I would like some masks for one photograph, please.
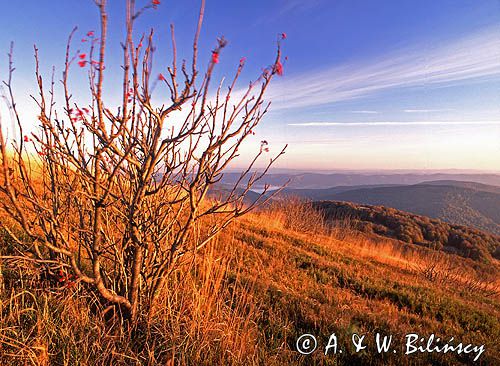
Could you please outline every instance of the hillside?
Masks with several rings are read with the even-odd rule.
[[[348,221],[351,228],[367,233],[380,235],[386,237],[396,239],[404,243],[413,244],[460,255],[460,256],[484,262],[491,262],[493,258],[500,259],[500,237],[488,234],[468,227],[451,224],[435,219],[381,206],[359,205],[347,202],[322,201],[313,203],[315,207],[324,213],[326,220],[335,226],[337,221],[343,222]]]
[[[482,264],[455,256],[445,255],[422,247],[397,244],[390,240],[345,229],[328,234],[321,230],[295,231],[300,226],[313,228],[319,216],[306,211],[292,220],[289,210],[261,211],[240,219],[215,241],[179,268],[179,275],[171,276],[168,296],[144,326],[130,334],[121,332],[83,305],[92,300],[81,283],[69,288],[49,286],[37,290],[35,277],[16,277],[20,263],[15,258],[4,263],[5,290],[0,295],[0,364],[72,364],[95,365],[100,364],[241,365],[497,365],[499,360],[500,316],[498,266]],[[416,333],[426,338],[433,334],[442,339],[485,346],[478,362],[472,362],[476,354],[438,353],[422,353],[404,354],[405,334]],[[318,341],[318,349],[310,356],[297,353],[297,339],[304,333],[314,334]],[[376,333],[393,337],[393,351],[379,354],[375,349],[374,338]],[[325,347],[332,333],[337,335],[341,353],[324,355]],[[357,353],[350,341],[354,333],[366,336],[367,349]]]
[[[435,181],[412,185],[381,186],[361,187],[337,187],[326,189],[288,189],[281,194],[295,195],[315,201],[320,200],[326,200],[347,201],[356,203],[390,207],[413,213],[443,220],[450,223],[474,227],[500,236],[500,187],[492,186],[470,182],[448,181]]]
[[[261,219],[249,219],[235,231],[248,270],[258,278],[255,292],[262,314],[255,322],[267,334],[264,349],[277,350],[268,364],[281,364],[400,365],[404,364],[423,365],[467,365],[472,363],[470,357],[432,353],[409,356],[401,355],[399,346],[396,354],[375,354],[373,339],[375,332],[393,335],[401,345],[403,335],[416,331],[424,336],[434,333],[442,337],[453,335],[457,339],[488,344],[490,358],[481,360],[484,365],[495,364],[500,358],[497,340],[500,336],[500,309],[498,297],[492,297],[478,289],[471,289],[457,278],[457,273],[483,276],[498,284],[498,267],[476,267],[474,263],[447,256],[441,257],[418,247],[398,247],[389,242],[368,236],[359,236],[353,233],[341,238],[290,231],[286,226],[265,224],[267,217],[265,213]],[[324,358],[324,347],[329,335],[334,332],[338,335],[341,343],[348,344],[353,332],[366,334],[372,343],[367,352],[355,353],[348,345],[340,356]],[[305,332],[316,335],[320,343],[320,350],[311,356],[301,356],[294,352],[296,338]]]
[[[500,186],[496,186],[484,184],[473,182],[464,181],[444,180],[439,180],[435,181],[425,181],[420,184],[430,185],[445,186],[450,186],[466,188],[472,189],[474,190],[487,192],[496,193],[500,194]]]

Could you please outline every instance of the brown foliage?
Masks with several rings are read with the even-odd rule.
[[[325,201],[315,203],[315,207],[323,212],[327,219],[333,222],[338,221],[339,217],[347,215],[354,221],[356,229],[369,233],[373,233],[396,239],[411,244],[415,244],[438,250],[443,250],[480,261],[488,262],[497,255],[500,238],[474,229],[458,225],[453,225],[437,220],[381,206],[358,205],[346,202]]]

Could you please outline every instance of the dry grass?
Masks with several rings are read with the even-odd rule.
[[[269,209],[265,211],[263,216],[268,226],[270,224],[276,227],[291,231],[306,233],[323,233],[328,231],[324,215],[313,207],[313,203],[295,196],[287,196],[277,200],[273,201]],[[272,221],[266,220],[271,217],[272,217]]]
[[[9,285],[10,263],[4,263],[5,289],[0,297],[0,365],[101,365],[114,364],[220,365],[342,364],[371,364],[390,365],[411,364],[457,365],[470,363],[470,358],[453,354],[424,354],[410,359],[397,355],[380,355],[375,352],[355,353],[349,349],[341,355],[325,357],[320,351],[310,356],[301,356],[295,350],[295,339],[303,333],[313,333],[321,340],[334,332],[344,339],[349,339],[352,332],[393,334],[397,340],[409,332],[446,336],[477,344],[485,344],[486,350],[481,359],[483,365],[494,365],[500,356],[497,341],[500,336],[500,305],[497,293],[493,294],[490,287],[467,286],[467,282],[499,272],[484,273],[470,261],[454,256],[436,256],[433,252],[351,232],[340,239],[337,231],[321,232],[320,227],[302,232],[297,228],[299,217],[310,220],[313,214],[295,214],[293,221],[286,217],[287,211],[261,211],[238,221],[200,254],[192,257],[171,276],[165,291],[150,317],[129,331],[115,318],[107,320],[92,309],[95,301],[81,285],[71,288],[34,288],[28,280]],[[498,284],[498,277],[491,277],[491,285]],[[29,263],[22,268],[29,274]],[[428,275],[431,268],[439,275]],[[446,275],[452,269],[458,275]]]
[[[244,364],[255,351],[257,332],[253,318],[258,312],[254,302],[250,300],[253,282],[242,282],[240,278],[242,260],[231,254],[230,242],[222,243],[214,241],[201,256],[192,256],[191,260],[171,275],[167,288],[148,321],[133,329],[127,329],[117,318],[107,319],[95,310],[98,302],[80,285],[69,288],[64,286],[44,288],[24,279],[29,273],[34,274],[36,270],[27,264],[22,270],[16,268],[16,280],[6,279],[6,288],[0,299],[0,364],[40,365],[57,364],[67,365],[144,364],[209,364],[222,362],[230,364]],[[6,278],[15,274],[4,269]]]

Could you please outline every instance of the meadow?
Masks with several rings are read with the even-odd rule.
[[[24,259],[17,259],[7,234],[3,236],[2,254],[7,257],[2,264],[3,283],[0,299],[0,365],[64,365],[125,364],[209,365],[220,364],[243,365],[403,365],[465,365],[473,363],[471,354],[416,352],[405,356],[403,346],[405,334],[414,333],[427,337],[432,333],[446,340],[453,336],[457,341],[485,346],[477,364],[494,365],[499,360],[500,312],[498,276],[490,277],[490,287],[473,286],[479,277],[489,275],[462,258],[416,247],[404,247],[394,241],[386,240],[350,229],[348,221],[344,227],[329,228],[322,221],[322,216],[295,204],[259,210],[239,219],[169,277],[169,282],[148,319],[143,319],[132,329],[127,329],[118,317],[108,317],[100,311],[96,295],[81,282],[43,277],[38,267]],[[318,350],[310,355],[297,353],[296,340],[304,333],[314,334],[319,342]],[[393,336],[397,352],[378,353],[374,348],[375,333]],[[350,341],[353,333],[366,334],[368,348],[357,353]],[[325,355],[325,345],[332,333],[336,334],[343,352]]]

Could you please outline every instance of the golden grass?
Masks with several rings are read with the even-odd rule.
[[[334,332],[348,340],[351,332],[365,332],[372,336],[375,331],[392,334],[399,339],[407,332],[415,331],[457,338],[465,342],[484,343],[487,347],[481,363],[494,365],[500,354],[496,341],[500,335],[500,305],[497,295],[482,288],[466,287],[467,281],[499,272],[485,273],[471,261],[450,255],[436,256],[432,251],[415,248],[405,248],[393,241],[357,234],[346,229],[349,235],[339,235],[336,231],[325,233],[318,231],[304,232],[293,230],[285,213],[262,211],[239,220],[170,277],[164,293],[149,319],[130,331],[126,331],[116,319],[107,321],[92,310],[93,298],[82,288],[42,290],[30,287],[29,281],[12,285],[7,278],[11,273],[4,263],[5,289],[0,295],[0,365],[85,365],[132,364],[202,365],[361,364],[399,365],[408,362],[407,358],[391,355],[379,355],[374,352],[358,353],[349,350],[341,355],[325,357],[320,351],[310,356],[301,356],[295,350],[295,340],[301,333],[312,333],[321,339]],[[469,363],[470,359],[454,355],[425,354],[411,359],[412,364],[456,365]],[[454,267],[459,275],[438,279],[425,273],[431,265],[439,272]],[[498,276],[491,286],[498,285]]]

